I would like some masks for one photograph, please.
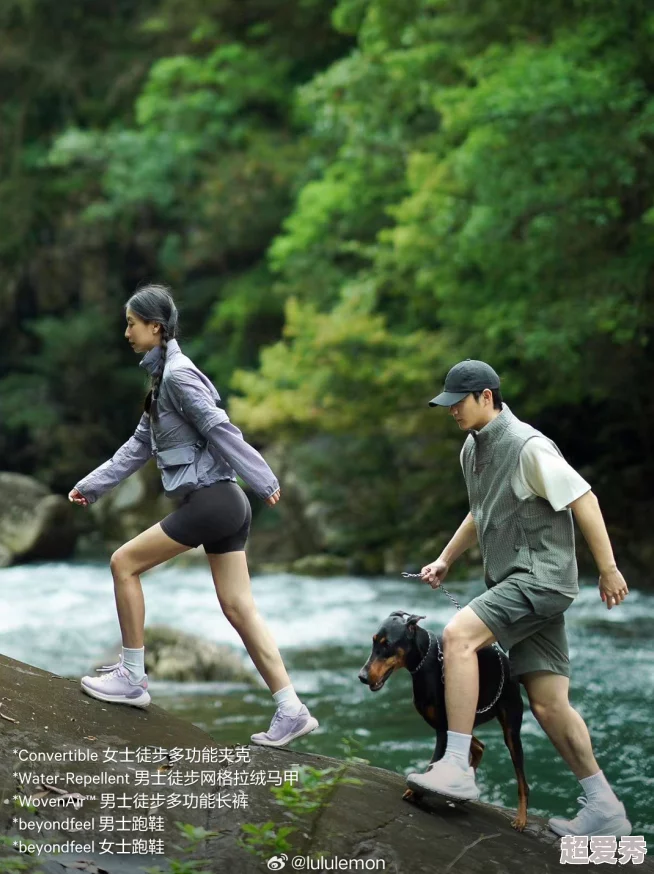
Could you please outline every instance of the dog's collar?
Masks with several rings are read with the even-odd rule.
[[[419,672],[423,666],[431,650],[433,643],[434,639],[430,631],[427,631],[429,638],[429,646],[427,651],[416,669],[410,671],[411,674],[415,674]]]

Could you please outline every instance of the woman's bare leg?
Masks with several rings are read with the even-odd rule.
[[[238,551],[222,554],[207,554],[217,595],[224,614],[239,634],[254,664],[269,688],[272,694],[292,684],[290,680],[278,648],[272,635],[258,611],[252,595],[251,584],[245,551]]]
[[[138,649],[144,646],[145,605],[140,578],[140,574],[190,549],[168,537],[158,523],[122,546],[112,554],[110,565],[114,581],[115,599],[124,647]]]

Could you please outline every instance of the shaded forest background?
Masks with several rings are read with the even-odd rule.
[[[5,0],[0,9],[0,468],[32,475],[62,494],[131,434],[141,407],[145,381],[124,338],[123,302],[139,282],[169,282],[180,304],[183,348],[215,380],[232,418],[274,463],[288,499],[259,519],[281,543],[294,530],[294,551],[389,557],[420,564],[432,559],[468,509],[458,458],[462,436],[445,412],[427,408],[451,364],[467,356],[489,360],[500,373],[511,409],[550,435],[598,493],[622,568],[647,583],[652,562],[654,365],[654,9],[644,0],[340,0],[114,0],[110,3]],[[300,514],[304,525],[286,526]]]

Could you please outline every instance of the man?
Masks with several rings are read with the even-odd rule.
[[[478,799],[474,771],[469,765],[469,752],[479,692],[477,650],[496,641],[509,653],[512,678],[517,676],[526,688],[532,713],[581,784],[586,799],[573,820],[549,819],[549,827],[559,835],[628,835],[632,832],[623,804],[618,800],[594,757],[588,728],[568,700],[570,668],[563,614],[579,592],[574,543],[573,515],[586,540],[599,570],[599,592],[608,609],[618,606],[629,592],[625,580],[617,567],[598,502],[588,483],[565,461],[555,444],[530,425],[518,419],[501,399],[499,375],[485,362],[468,359],[454,366],[447,375],[444,390],[429,405],[447,407],[461,430],[469,432],[460,455],[471,510],[437,560],[423,567],[421,577],[435,589],[443,582],[453,562],[478,540],[481,548],[487,590],[458,612],[444,629],[443,642],[448,737],[445,755],[424,774],[410,774],[407,781],[411,787],[466,799]]]

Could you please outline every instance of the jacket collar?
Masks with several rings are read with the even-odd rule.
[[[155,374],[161,359],[161,346],[156,346],[147,352],[140,361],[139,366],[147,370],[150,375]],[[167,344],[167,361],[172,355],[181,351],[177,339],[170,339]]]
[[[511,421],[515,418],[507,404],[503,401],[503,408],[499,415],[481,429],[477,431],[471,428],[470,432],[475,442],[475,468],[482,464],[488,463],[492,458],[495,447],[504,434]]]

